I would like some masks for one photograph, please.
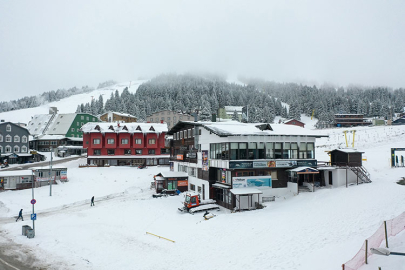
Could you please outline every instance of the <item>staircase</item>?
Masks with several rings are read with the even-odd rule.
[[[348,167],[358,176],[359,180],[360,180],[365,183],[370,183],[372,182],[370,177],[370,173],[362,166],[358,166],[356,167]]]
[[[46,134],[46,132],[49,128],[49,127],[54,119],[56,114],[57,113],[53,113],[51,117],[48,121],[45,127],[42,132],[42,134]]]
[[[312,190],[311,190],[306,186],[300,186],[299,185],[298,190],[299,193],[304,192],[312,192]]]

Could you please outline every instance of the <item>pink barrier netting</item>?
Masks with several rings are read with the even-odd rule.
[[[387,237],[394,236],[401,232],[405,229],[405,212],[400,215],[388,221],[386,221],[387,225]],[[350,260],[344,264],[344,270],[356,270],[365,264],[365,258],[366,254],[365,253],[366,245],[364,242],[362,246],[356,255]],[[368,241],[367,250],[368,248],[367,257],[371,256],[370,248],[375,248],[380,247],[381,243],[385,241],[385,228],[383,223],[371,237],[367,238]]]

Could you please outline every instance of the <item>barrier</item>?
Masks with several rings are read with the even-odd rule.
[[[148,234],[155,236],[159,238],[166,239],[164,240],[170,241],[174,243],[176,242],[167,238],[162,237],[148,232],[145,233]]]
[[[398,233],[402,232],[405,228],[405,212],[400,215],[390,220],[384,222],[371,237],[367,238],[358,252],[351,260],[342,265],[342,269],[347,270],[356,270],[362,266],[362,265],[367,264],[367,258],[373,254],[370,251],[371,248],[376,248],[380,247],[381,243],[385,240],[386,244],[385,244],[388,249],[388,238],[392,236],[396,236]]]

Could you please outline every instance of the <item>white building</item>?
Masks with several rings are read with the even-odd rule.
[[[262,197],[276,196],[288,192],[293,192],[297,190],[297,183],[290,183],[288,169],[305,166],[316,168],[317,164],[315,157],[315,139],[321,137],[326,137],[312,131],[295,126],[279,124],[270,125],[266,123],[260,124],[244,123],[230,121],[228,122],[180,122],[167,133],[174,136],[171,146],[171,170],[176,171],[188,172],[189,176],[189,189],[200,193],[203,199],[209,198],[216,199],[219,204],[229,209],[239,208],[243,209],[254,208],[256,202],[261,202]]]

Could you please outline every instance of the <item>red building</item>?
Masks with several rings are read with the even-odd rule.
[[[304,128],[305,124],[302,122],[298,120],[294,119],[291,119],[284,121],[284,124],[294,125],[299,126]]]
[[[87,163],[102,166],[108,165],[113,166],[129,165],[133,166],[144,165],[169,165],[169,150],[165,146],[165,139],[167,128],[167,124],[151,123],[88,123],[81,127],[83,134],[83,148],[87,148]]]

